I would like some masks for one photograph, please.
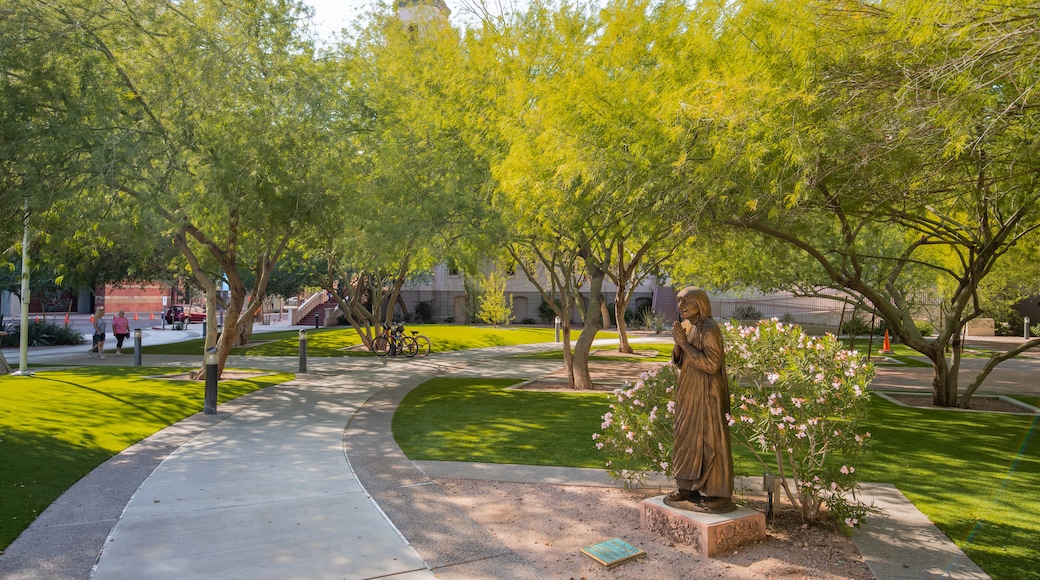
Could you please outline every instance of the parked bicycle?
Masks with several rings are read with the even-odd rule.
[[[408,357],[414,357],[418,350],[417,342],[411,337],[404,336],[403,331],[403,324],[395,322],[391,324],[383,323],[383,333],[373,340],[373,349],[377,356],[395,356],[402,354]]]
[[[411,331],[411,336],[405,336],[404,331],[404,323],[395,322],[391,324],[383,324],[384,333],[373,340],[373,349],[377,356],[394,356],[401,354],[407,357],[425,357],[430,353],[431,347],[429,339],[424,336],[420,335],[418,331]]]
[[[431,351],[431,342],[426,336],[419,334],[419,331],[415,331],[411,331],[412,337],[417,343],[417,356],[424,359]]]

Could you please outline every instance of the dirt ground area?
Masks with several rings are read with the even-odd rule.
[[[649,578],[694,579],[722,578],[726,579],[803,578],[867,580],[873,578],[851,540],[833,523],[805,526],[789,505],[783,505],[767,522],[767,539],[710,559],[702,558],[690,547],[673,543],[665,537],[640,529],[639,500],[668,491],[655,489],[630,492],[615,488],[587,487],[466,480],[442,480],[437,483],[473,518],[504,544],[545,571],[548,579],[645,579]],[[646,556],[609,570],[580,552],[580,548],[616,537],[646,552]],[[734,496],[737,502],[764,511],[767,507],[764,497]]]

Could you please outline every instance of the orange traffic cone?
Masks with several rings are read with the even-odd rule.
[[[155,319],[154,312],[152,312],[151,311],[149,320],[153,320]]]
[[[64,322],[66,326],[70,323],[69,322],[70,316],[67,312],[64,318]]]
[[[891,347],[889,335],[888,331],[886,329],[884,336],[883,343],[883,347],[880,353],[883,354],[893,354]]]
[[[136,313],[135,311],[133,320],[135,321],[139,320],[137,311]]]
[[[90,318],[90,322],[93,323],[95,319],[93,314],[92,316],[91,314]]]

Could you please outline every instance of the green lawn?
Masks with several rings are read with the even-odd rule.
[[[997,414],[904,408],[875,397],[872,404],[869,426],[874,442],[862,464],[860,473],[863,480],[893,483],[993,578],[1040,578],[1040,516],[1036,509],[1040,478],[1040,437],[1036,437],[1040,418]],[[1021,398],[1034,405],[1040,403],[1037,399]]]
[[[892,482],[994,578],[1036,578],[1040,567],[1040,554],[1035,547],[1040,534],[1040,516],[1035,509],[1040,480],[1040,441],[1035,437],[1040,419],[1030,417],[903,408],[874,397],[867,429],[873,434],[871,449],[858,465],[862,481]],[[591,434],[597,431],[611,399],[603,393],[544,393],[507,390],[503,387],[519,380],[433,379],[416,388],[402,402],[393,421],[394,437],[411,459],[491,462],[602,468],[604,459],[594,448]],[[739,474],[758,475],[761,470],[740,448],[735,448],[735,467]],[[1040,401],[1023,397],[1034,405]]]
[[[149,375],[170,374],[178,369],[142,367],[78,367],[74,370],[40,372],[30,377],[0,376],[0,467],[0,551],[12,542],[31,521],[69,487],[95,467],[134,443],[186,417],[202,410],[205,385],[199,382],[149,378]],[[248,379],[219,382],[218,402],[224,402],[262,388],[290,380],[293,374],[276,373]]]
[[[549,342],[554,341],[554,330],[550,328],[525,326],[489,327],[439,324],[421,325],[406,325],[406,333],[416,330],[430,339],[432,353],[490,347]],[[370,352],[345,349],[363,343],[355,330],[349,327],[329,327],[307,330],[308,357],[372,356]],[[252,338],[254,345],[233,349],[232,354],[252,356],[299,356],[299,330],[266,333],[255,333]],[[200,338],[177,343],[142,347],[142,354],[177,354],[202,355],[204,340]],[[610,333],[603,333],[600,337],[609,337]]]
[[[436,378],[425,382],[407,395],[393,418],[393,434],[405,454],[414,459],[468,461],[538,465],[560,465],[582,467],[602,467],[602,461],[594,452],[591,435],[598,428],[609,403],[607,394],[600,392],[576,393],[554,393],[508,390],[503,387],[518,383],[518,379],[458,379]]]

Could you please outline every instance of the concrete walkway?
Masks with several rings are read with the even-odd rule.
[[[0,578],[403,578],[541,578],[545,574],[500,543],[445,498],[437,483],[438,477],[502,479],[585,485],[614,485],[598,470],[414,462],[404,457],[390,434],[390,420],[398,402],[414,387],[432,376],[541,377],[559,366],[543,360],[509,359],[508,354],[540,348],[535,345],[444,354],[421,360],[346,358],[308,360],[309,374],[220,406],[218,415],[195,415],[137,444],[90,473],[55,502],[0,557]],[[983,578],[987,577],[891,486],[867,487],[868,498],[882,499],[883,517],[873,518],[855,539],[873,573],[881,580],[909,578]],[[295,371],[295,358],[231,358],[229,366]],[[82,354],[49,352],[39,362],[106,363]],[[146,364],[196,364],[197,360],[149,356]]]

